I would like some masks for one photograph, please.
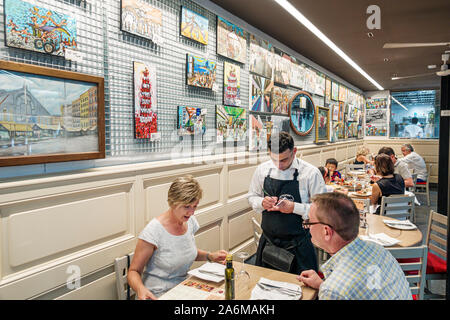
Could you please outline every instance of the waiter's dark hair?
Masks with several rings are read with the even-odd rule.
[[[268,142],[268,147],[269,151],[273,153],[278,154],[282,153],[287,150],[293,150],[294,148],[294,141],[291,135],[285,131],[281,131],[281,132],[272,134]]]
[[[317,219],[321,222],[329,224],[333,228],[335,232],[339,234],[342,239],[346,241],[350,241],[354,239],[358,236],[360,219],[359,212],[351,198],[342,193],[332,192],[328,193],[317,194],[312,197],[311,201],[316,204],[317,208],[316,215],[317,213]]]

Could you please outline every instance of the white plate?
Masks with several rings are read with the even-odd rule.
[[[384,221],[385,224],[390,227],[395,229],[406,230],[412,230],[417,229],[417,226],[413,225],[404,225],[392,223],[390,223],[386,221]]]
[[[360,197],[364,197],[371,196],[372,192],[370,191],[364,194],[360,194],[356,192],[351,191],[353,192],[348,192],[348,195],[351,196]]]

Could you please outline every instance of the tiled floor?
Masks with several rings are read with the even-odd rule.
[[[426,199],[426,195],[417,195],[417,199],[421,204],[420,206],[416,206],[415,212],[416,212],[416,224],[421,231],[423,235],[423,243],[425,243],[426,239],[427,230],[428,224],[429,213],[431,209],[436,210],[437,202],[437,191],[435,188],[431,188],[430,194],[430,198],[431,206],[427,206]],[[430,288],[433,293],[438,294],[445,295],[445,280],[431,280],[430,283]],[[254,264],[255,260],[255,255],[246,260],[246,263]]]

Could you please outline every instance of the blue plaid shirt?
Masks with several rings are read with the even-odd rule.
[[[321,285],[319,291],[319,300],[411,300],[412,296],[408,282],[396,259],[385,249],[381,246],[372,242],[366,242],[357,238],[344,247],[335,254],[325,263],[320,268],[324,274],[325,280]]]

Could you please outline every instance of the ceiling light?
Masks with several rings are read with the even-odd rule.
[[[384,88],[380,85],[372,78],[358,65],[339,48],[301,13],[293,6],[288,1],[284,0],[273,0],[276,2],[295,18],[307,28],[322,41],[328,46],[337,54],[353,67],[356,70],[380,90],[384,90]]]
[[[396,99],[391,95],[390,96],[391,98],[404,109],[407,111],[408,111],[408,109]]]
[[[369,38],[375,37],[374,36],[374,34],[372,32],[368,32],[367,34]]]
[[[388,62],[390,60],[387,58],[382,59],[385,61],[383,62]]]
[[[434,69],[438,66],[434,65],[428,65],[428,67],[427,65],[428,69]]]

